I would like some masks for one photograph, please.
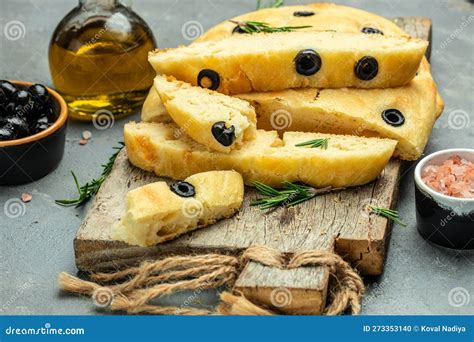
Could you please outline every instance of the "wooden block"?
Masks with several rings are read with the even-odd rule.
[[[265,215],[257,208],[249,206],[249,202],[258,196],[254,188],[247,188],[243,206],[240,212],[233,218],[221,221],[207,228],[198,230],[170,242],[147,248],[130,246],[125,243],[111,240],[112,225],[119,220],[124,210],[126,193],[131,189],[160,180],[166,180],[131,166],[128,161],[125,150],[117,158],[110,176],[104,182],[74,240],[77,267],[81,270],[92,271],[120,268],[138,263],[146,259],[176,254],[199,254],[213,252],[236,255],[252,245],[265,245],[290,254],[300,251],[314,249],[334,251],[352,263],[362,274],[373,275],[382,274],[391,226],[385,218],[368,214],[367,205],[392,208],[396,205],[398,182],[401,164],[399,160],[391,160],[377,180],[367,185],[324,195],[289,209],[281,208]],[[282,270],[268,267],[250,261],[243,269],[233,288],[241,291],[250,299],[287,314],[320,314],[325,305],[329,281],[329,273],[326,267],[306,267],[290,270]],[[414,36],[427,39],[430,35],[430,20],[426,18],[397,18],[396,22]]]

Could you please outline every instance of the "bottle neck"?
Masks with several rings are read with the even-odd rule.
[[[109,9],[114,7],[118,5],[120,1],[118,0],[79,0],[81,6],[87,9],[97,8],[97,7],[101,8],[105,8]]]

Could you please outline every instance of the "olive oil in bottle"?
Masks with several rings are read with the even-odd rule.
[[[153,35],[145,22],[128,7],[123,5],[117,0],[80,0],[79,6],[72,10],[58,25],[51,40],[49,50],[49,64],[54,86],[63,96],[68,104],[71,118],[85,120],[91,120],[99,114],[108,111],[116,118],[132,114],[141,106],[153,81],[155,74],[147,59],[148,53],[156,47]]]

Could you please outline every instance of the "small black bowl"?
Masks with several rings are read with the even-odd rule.
[[[66,133],[66,129],[68,112],[67,106],[64,100],[58,93],[53,90],[48,88],[49,93],[53,100],[53,106],[58,116],[54,124],[45,130],[33,135],[19,139],[3,141],[0,141],[0,185],[14,185],[27,183],[38,179],[48,174],[56,168],[63,157]],[[33,83],[28,82],[15,81],[9,81],[18,86],[30,87]]]
[[[453,156],[457,155],[474,163],[474,149],[447,149],[431,154],[421,160],[416,167],[414,176],[415,182],[415,193],[417,224],[418,231],[423,238],[438,245],[449,248],[458,249],[474,249],[474,198],[460,198],[448,196],[435,191],[425,184],[421,178],[421,174],[424,168],[429,165],[440,165],[447,159]]]

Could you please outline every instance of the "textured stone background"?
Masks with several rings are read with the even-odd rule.
[[[78,210],[55,206],[54,199],[75,196],[70,170],[74,170],[81,181],[85,181],[100,174],[100,166],[110,155],[115,144],[122,139],[123,124],[130,119],[117,121],[109,130],[97,130],[90,124],[69,122],[65,155],[60,166],[50,175],[34,183],[15,187],[0,187],[0,314],[92,314],[97,313],[89,299],[60,295],[56,285],[57,274],[61,271],[75,272],[72,242],[76,230],[85,214],[86,208]],[[391,241],[385,273],[380,277],[371,280],[364,303],[363,314],[474,314],[474,252],[441,249],[425,242],[416,232],[413,180],[414,162],[403,175],[400,185],[399,212],[408,225],[405,229],[396,225]],[[437,122],[426,153],[453,147],[474,147],[473,81],[473,49],[474,6],[467,1],[459,0],[434,1],[406,0],[376,1],[354,0],[335,2],[362,8],[388,17],[405,16],[427,16],[433,19],[434,27],[432,61],[433,73],[446,104],[444,114]],[[77,0],[0,0],[0,79],[19,79],[51,84],[47,59],[47,51],[49,40],[56,25],[67,12],[77,5]],[[255,1],[219,0],[135,0],[132,7],[150,24],[160,47],[171,47],[189,42],[182,35],[183,25],[192,20],[197,21],[206,29],[230,17],[255,9]],[[7,200],[19,197],[23,191],[33,194],[33,201],[25,205],[24,215],[17,218],[9,218],[3,209]],[[13,21],[22,22],[24,30],[16,41],[7,39],[4,28]],[[80,133],[85,129],[92,130],[93,140],[86,146],[79,146]],[[184,293],[166,301],[180,305],[190,294]],[[212,292],[200,298],[200,303],[211,304],[216,299]],[[304,3],[308,1],[286,1],[287,4]]]

